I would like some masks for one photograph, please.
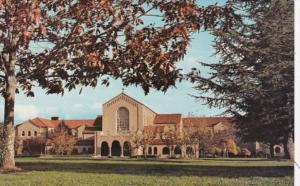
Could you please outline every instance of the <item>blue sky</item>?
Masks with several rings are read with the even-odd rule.
[[[58,95],[46,95],[44,90],[37,88],[35,90],[35,97],[33,98],[27,97],[21,94],[16,96],[15,123],[17,124],[25,120],[35,117],[42,117],[49,118],[52,116],[58,116],[65,119],[96,118],[95,117],[102,114],[102,104],[111,98],[122,92],[123,86],[119,80],[111,80],[110,87],[98,86],[95,88],[84,88],[80,95],[78,91],[66,92],[64,96]],[[189,113],[199,116],[209,116],[221,114],[223,110],[216,108],[210,108],[201,101],[197,101],[188,94],[197,94],[190,82],[184,81],[180,83],[177,83],[176,88],[171,88],[165,93],[154,90],[151,90],[149,94],[145,95],[141,87],[130,86],[128,87],[124,87],[125,93],[143,103],[154,110],[158,113],[181,113],[185,116],[189,115]],[[208,32],[202,32],[193,34],[193,39],[188,49],[186,57],[177,66],[187,72],[193,67],[200,67],[197,61],[213,62],[217,62],[216,58],[212,56],[214,51],[211,45],[213,38]],[[0,101],[0,112],[4,114],[3,105],[3,98]],[[0,120],[3,120],[3,114],[0,115]]]

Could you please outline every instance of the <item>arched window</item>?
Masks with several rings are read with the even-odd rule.
[[[28,136],[31,136],[31,131],[28,131]]]
[[[22,136],[25,136],[25,131],[22,131]]]
[[[157,147],[154,147],[154,155],[157,155]]]
[[[117,114],[117,131],[125,131],[129,130],[129,112],[127,108],[123,107],[122,107],[118,109]]]
[[[34,131],[34,136],[37,136],[37,131]]]
[[[165,155],[169,155],[170,153],[170,149],[168,147],[164,147],[162,151],[162,154]]]
[[[152,148],[150,147],[148,147],[148,154],[151,155],[152,153]]]

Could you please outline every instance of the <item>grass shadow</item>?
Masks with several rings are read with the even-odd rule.
[[[178,164],[178,161],[165,164],[161,161],[152,164],[150,163],[137,163],[131,160],[123,160],[123,163],[119,162],[122,160],[115,161],[107,161],[103,160],[97,161],[90,161],[84,162],[64,160],[46,161],[31,161],[17,162],[17,166],[29,171],[53,171],[85,173],[114,174],[141,175],[170,176],[211,176],[231,178],[248,177],[276,177],[293,176],[293,166],[226,166],[212,165],[190,164]]]

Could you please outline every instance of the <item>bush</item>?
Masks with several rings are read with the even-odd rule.
[[[243,148],[241,152],[242,154],[242,156],[246,157],[250,157],[251,155],[251,151],[246,148]]]
[[[157,155],[147,155],[146,158],[157,158]]]
[[[239,151],[239,150],[234,140],[232,139],[228,139],[226,142],[226,143],[228,150],[228,151],[231,156],[235,156],[238,155]]]
[[[261,158],[266,158],[266,156],[267,154],[261,151],[257,153],[256,152],[256,157]]]

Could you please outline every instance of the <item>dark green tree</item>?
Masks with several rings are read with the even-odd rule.
[[[238,133],[245,142],[258,141],[272,145],[281,142],[284,146],[287,157],[293,159],[294,152],[293,148],[294,134],[294,18],[293,1],[281,0],[273,0],[247,1],[237,0],[234,5],[236,13],[241,15],[242,19],[234,25],[230,30],[215,29],[211,31],[215,37],[214,46],[219,63],[214,64],[202,63],[205,68],[210,68],[212,72],[207,76],[201,74],[196,68],[188,75],[195,84],[195,89],[199,90],[201,95],[194,96],[199,99],[203,99],[210,107],[222,107],[226,108],[225,114],[231,115],[238,129]]]

